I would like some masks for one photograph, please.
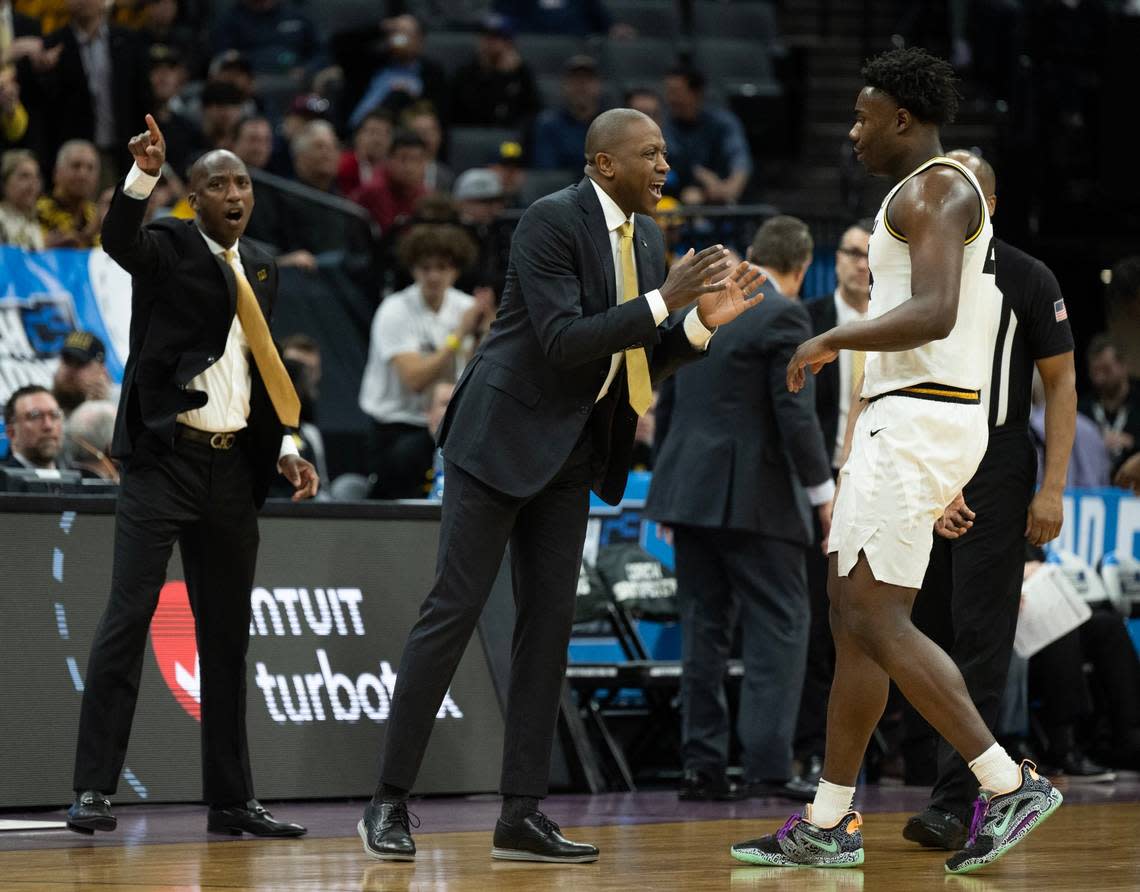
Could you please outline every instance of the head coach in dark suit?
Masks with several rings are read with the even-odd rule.
[[[258,543],[257,514],[275,466],[295,485],[295,500],[315,495],[319,479],[283,431],[298,424],[299,402],[266,327],[276,294],[277,273],[273,258],[241,238],[254,202],[250,179],[243,163],[229,151],[214,151],[200,158],[191,170],[189,198],[197,220],[164,219],[142,227],[146,205],[165,158],[165,142],[154,119],[147,114],[148,131],[129,141],[135,165],[115,193],[103,224],[103,244],[108,254],[133,276],[130,343],[111,452],[124,463],[117,506],[111,593],[89,657],[82,702],[74,778],[77,797],[68,814],[68,827],[79,832],[114,829],[116,821],[106,797],[115,791],[127,748],[150,621],[156,607],[172,548],[179,543],[195,623],[199,658],[204,797],[210,807],[207,826],[211,832],[296,837],[306,831],[298,825],[276,822],[254,798],[245,728],[246,653],[251,612],[250,600]]]
[[[618,502],[624,490],[636,419],[652,400],[651,383],[701,355],[714,327],[729,322],[758,300],[759,272],[743,263],[730,273],[727,253],[719,245],[679,259],[665,276],[664,238],[651,218],[668,170],[661,131],[649,117],[628,108],[602,113],[590,127],[585,145],[586,175],[581,183],[539,200],[523,216],[514,235],[505,288],[496,322],[458,383],[439,434],[445,460],[445,484],[436,579],[404,649],[394,694],[378,789],[358,828],[367,855],[384,860],[411,860],[415,853],[406,806],[438,709],[488,595],[508,542],[516,606],[501,783],[503,815],[495,829],[494,858],[578,862],[596,860],[596,848],[567,841],[536,806],[547,790],[551,747],[565,665],[591,488],[610,504]],[[699,304],[682,319],[668,316],[696,300]]]
[[[730,799],[771,794],[811,801],[815,788],[792,777],[792,745],[806,655],[810,614],[805,575],[805,553],[816,541],[814,513],[827,534],[834,487],[811,392],[789,393],[785,381],[787,363],[810,328],[807,312],[795,297],[812,258],[813,241],[805,223],[784,215],[765,221],[755,236],[748,258],[767,274],[764,303],[712,340],[705,361],[682,370],[663,387],[657,415],[658,452],[645,514],[673,528],[682,637],[683,799]],[[744,668],[737,725],[746,785],[740,788],[725,778],[731,733],[724,687],[725,669],[739,617]]]

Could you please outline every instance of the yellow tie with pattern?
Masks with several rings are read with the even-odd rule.
[[[866,351],[853,350],[851,354],[852,361],[851,365],[852,375],[852,381],[851,386],[854,388],[864,374],[865,369]]]
[[[224,253],[225,260],[235,275],[237,290],[236,312],[249,346],[250,351],[280,421],[288,427],[295,428],[299,425],[300,402],[289,376],[273,343],[267,324],[253,291],[240,266],[233,263],[234,251],[228,248]]]
[[[647,412],[652,402],[652,387],[645,350],[641,347],[624,350],[630,405],[639,416]],[[619,301],[623,303],[639,296],[633,249],[633,223],[628,221],[619,228],[619,253],[622,270],[622,294]]]

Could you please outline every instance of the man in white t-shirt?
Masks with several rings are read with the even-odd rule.
[[[374,421],[369,471],[377,476],[371,494],[375,499],[423,498],[428,487],[435,445],[426,420],[432,386],[440,381],[455,381],[471,354],[476,336],[492,321],[494,310],[489,293],[476,298],[452,287],[460,271],[472,260],[476,249],[467,233],[455,226],[429,225],[412,228],[400,244],[400,258],[416,280],[410,287],[385,297],[375,315],[371,333],[369,356],[363,377],[359,401],[361,407]]]

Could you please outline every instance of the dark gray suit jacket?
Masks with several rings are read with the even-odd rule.
[[[438,434],[445,457],[493,488],[519,499],[538,493],[562,467],[588,424],[595,447],[592,488],[603,500],[616,505],[624,491],[637,417],[629,406],[624,362],[604,399],[594,402],[607,376],[613,353],[638,344],[647,350],[652,380],[659,381],[684,363],[703,355],[692,347],[684,332],[680,312],[658,327],[644,298],[618,305],[613,258],[603,210],[589,178],[533,203],[523,216],[514,234],[503,297],[490,333],[460,379]],[[666,277],[664,238],[651,217],[636,215],[634,246],[639,285],[643,294],[660,286]]]
[[[825,365],[815,377],[816,409],[828,454],[832,455],[838,435],[839,395],[840,386],[839,365],[838,360]],[[804,305],[811,319],[813,337],[835,328],[838,322],[834,294],[829,294],[808,300]]]
[[[764,283],[765,300],[712,337],[704,363],[681,371],[663,390],[659,402],[657,436],[660,445],[645,514],[663,523],[748,531],[809,546],[813,538],[811,510],[804,487],[822,484],[830,479],[830,463],[815,412],[813,381],[796,395],[786,390],[786,366],[796,348],[812,334],[804,306],[779,294],[772,284]]]

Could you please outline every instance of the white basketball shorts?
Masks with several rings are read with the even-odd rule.
[[[890,394],[866,405],[856,421],[850,457],[840,472],[840,487],[834,510],[828,550],[838,554],[838,574],[847,576],[863,552],[877,581],[915,589],[921,587],[932,547],[933,525],[977,470],[988,444],[988,418],[985,404],[938,401]]]

